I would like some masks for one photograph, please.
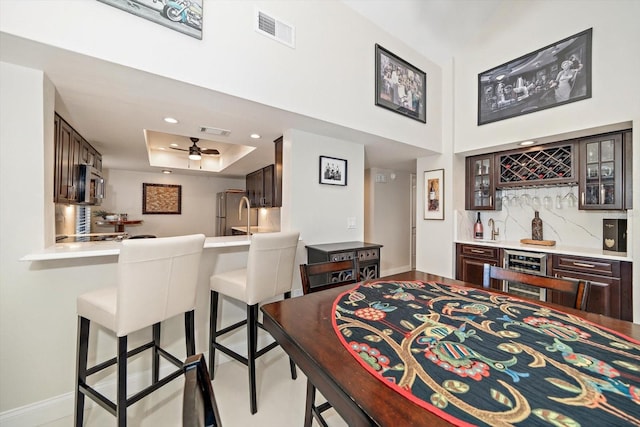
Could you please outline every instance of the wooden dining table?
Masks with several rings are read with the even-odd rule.
[[[336,410],[349,426],[451,426],[448,421],[420,406],[393,390],[365,369],[343,346],[332,325],[334,315],[333,306],[335,299],[355,285],[344,286],[264,305],[261,309],[264,315],[263,322],[264,326],[304,373],[308,379]],[[580,316],[589,321],[640,341],[640,325],[600,315],[540,302],[554,309]],[[411,271],[380,278],[376,281],[432,281],[442,284],[479,288],[475,285],[418,271]],[[311,419],[305,419],[305,426],[310,424]]]

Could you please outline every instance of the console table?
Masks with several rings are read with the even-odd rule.
[[[359,276],[358,281],[380,278],[380,250],[383,246],[378,244],[372,243],[354,241],[352,242],[344,242],[314,245],[307,245],[308,262],[312,263],[355,259]]]

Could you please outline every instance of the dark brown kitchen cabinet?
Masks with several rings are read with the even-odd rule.
[[[483,282],[483,271],[485,262],[491,265],[501,265],[501,249],[497,247],[492,247],[464,244],[457,243],[456,246],[456,258],[457,262],[456,271],[456,279],[482,286]],[[501,291],[501,287],[498,281],[492,280],[491,287]]]
[[[94,148],[59,115],[54,114],[54,203],[68,203],[72,204],[76,202],[78,186],[77,177],[78,164],[90,164],[99,170],[102,170],[102,159],[100,153]]]
[[[623,132],[624,160],[624,192],[625,198],[624,205],[625,203],[624,209],[629,210],[633,209],[633,188],[632,186],[633,180],[632,168],[633,156],[632,133],[630,130]]]
[[[272,164],[251,173],[246,176],[246,187],[250,203],[252,207],[273,207],[273,198],[274,192],[273,188],[274,184],[274,165]]]
[[[500,208],[497,204],[494,167],[494,154],[488,154],[486,155],[466,157],[466,177],[467,181],[466,190],[466,197],[465,210],[495,210]]]
[[[283,138],[282,136],[274,140],[275,152],[275,160],[273,194],[273,207],[282,207],[282,184],[283,162]]]
[[[623,134],[619,132],[580,140],[580,164],[579,195],[579,209],[588,210],[615,210],[624,209],[625,198],[624,194],[623,171]]]
[[[619,319],[631,321],[633,317],[632,308],[632,287],[631,283],[632,263],[624,261],[554,254],[553,259],[553,274],[557,277],[588,281],[590,285],[586,311],[601,314]]]
[[[65,121],[56,115],[55,124],[55,134],[54,185],[54,202],[63,203],[69,203],[73,201],[75,197],[74,174],[75,150],[79,149],[79,145],[76,149],[77,138],[73,138],[74,132],[72,127]]]

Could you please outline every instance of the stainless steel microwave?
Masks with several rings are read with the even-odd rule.
[[[104,197],[105,183],[102,175],[100,171],[92,166],[87,164],[80,164],[78,167],[78,189],[76,202],[79,204],[88,205],[100,205]]]

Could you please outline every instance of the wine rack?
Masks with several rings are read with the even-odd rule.
[[[574,144],[564,144],[544,148],[524,151],[519,150],[499,155],[497,175],[497,187],[524,186],[547,185],[555,185],[577,183],[578,179],[576,171],[575,150]]]

